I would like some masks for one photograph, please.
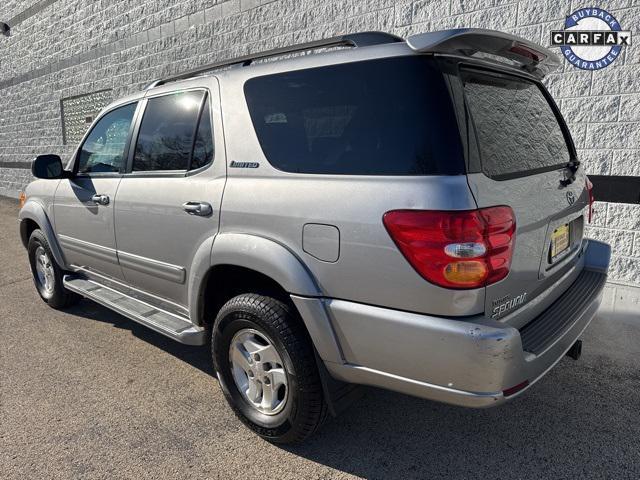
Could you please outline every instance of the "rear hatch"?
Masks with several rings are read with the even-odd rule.
[[[510,74],[495,70],[472,67],[462,67],[460,74],[468,118],[469,160],[468,182],[479,208],[501,205],[512,207],[516,221],[516,234],[511,267],[507,277],[486,288],[485,314],[520,327],[529,321],[531,316],[561,295],[562,291],[549,291],[552,286],[559,290],[568,286],[565,281],[560,288],[556,283],[578,262],[585,221],[584,210],[588,203],[588,193],[585,187],[586,176],[575,163],[575,151],[568,131],[552,99],[541,84],[529,77]],[[535,299],[538,307],[513,314],[521,307]]]

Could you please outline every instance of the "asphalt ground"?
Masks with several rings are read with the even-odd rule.
[[[337,419],[330,419],[321,431],[302,446],[281,448],[266,443],[245,429],[228,408],[211,369],[208,352],[203,348],[180,345],[88,300],[64,312],[52,310],[40,300],[34,288],[16,225],[17,203],[3,198],[0,202],[0,460],[0,479],[94,478],[191,478],[258,479],[409,478],[640,478],[640,312],[634,307],[613,309],[611,297],[585,334],[583,356],[578,362],[565,358],[524,396],[493,410],[467,410],[373,389]]]

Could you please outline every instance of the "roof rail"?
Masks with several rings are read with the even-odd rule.
[[[389,33],[377,31],[370,31],[344,35],[283,47],[273,49],[224,60],[205,65],[170,77],[156,80],[150,83],[144,90],[171,82],[188,78],[201,74],[214,69],[228,66],[237,65],[248,66],[255,60],[309,50],[342,46],[349,47],[363,47],[405,41],[400,37]]]

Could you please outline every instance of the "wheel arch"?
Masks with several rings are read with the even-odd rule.
[[[40,203],[33,201],[27,201],[20,211],[18,216],[20,224],[20,235],[23,245],[27,247],[30,235],[36,229],[40,229],[45,236],[50,247],[52,253],[56,262],[61,268],[66,269],[66,262],[57,240],[54,230],[48,216],[44,208]]]
[[[33,231],[40,228],[36,221],[30,218],[25,218],[20,221],[20,237],[23,245],[26,249],[28,246],[29,239]]]
[[[205,326],[211,323],[222,305],[233,296],[243,293],[260,293],[272,296],[290,304],[298,314],[318,351],[322,359],[341,362],[341,355],[337,340],[323,302],[323,292],[312,275],[297,256],[284,246],[272,240],[254,235],[224,233],[211,240],[210,261],[206,269],[192,268],[190,296],[190,317],[197,326]]]
[[[253,269],[233,264],[216,264],[209,269],[203,283],[202,289],[200,313],[200,325],[211,325],[220,308],[230,299],[238,295],[248,293],[254,293],[272,297],[285,303],[292,304],[289,294],[280,284],[265,274]]]
[[[189,282],[189,301],[190,317],[194,323],[201,325],[205,323],[204,307],[207,291],[212,289],[213,285],[224,286],[222,273],[233,271],[238,278],[241,272],[254,283],[259,279],[263,285],[270,282],[282,292],[312,297],[321,297],[322,293],[312,275],[297,256],[284,246],[270,239],[256,235],[232,233],[222,233],[205,241],[197,251],[193,261]]]

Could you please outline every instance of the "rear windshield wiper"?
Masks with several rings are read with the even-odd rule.
[[[575,175],[579,168],[581,162],[577,160],[571,160],[563,167],[570,171],[569,176],[564,179],[560,180],[561,186],[567,186],[571,184],[575,179]]]

